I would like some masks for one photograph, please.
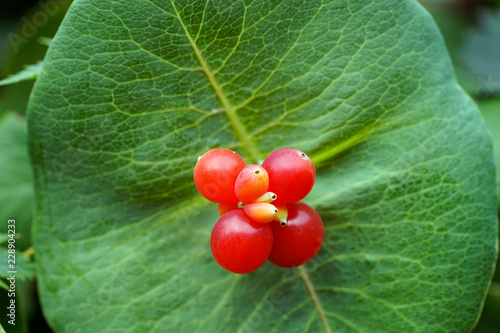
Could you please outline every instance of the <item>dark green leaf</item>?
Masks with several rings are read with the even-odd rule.
[[[30,101],[29,120],[30,151],[35,172],[36,208],[34,235],[41,298],[48,321],[59,332],[116,331],[184,332],[469,332],[477,320],[494,268],[497,235],[495,179],[491,142],[476,107],[457,85],[442,39],[430,16],[413,0],[347,1],[202,1],[76,0],[51,45]],[[324,219],[326,234],[322,250],[304,269],[283,269],[267,264],[254,273],[242,276],[223,271],[212,258],[209,245],[210,230],[217,218],[216,206],[199,197],[191,181],[196,157],[216,145],[235,149],[254,164],[279,147],[292,146],[307,152],[319,166],[316,186],[306,201],[316,207]],[[310,290],[318,295],[314,302]]]
[[[499,328],[500,308],[500,283],[492,283],[485,305],[484,309],[482,313],[481,319],[478,324],[475,328],[473,332],[476,333],[497,333]]]
[[[0,288],[7,290],[9,289],[8,285],[1,279],[0,280]]]
[[[0,244],[2,244],[6,242],[9,238],[8,234],[4,233],[6,234],[3,233],[1,234],[0,235]]]

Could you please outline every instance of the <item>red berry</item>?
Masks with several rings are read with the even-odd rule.
[[[269,175],[269,187],[268,191],[274,192],[277,196],[276,203],[293,203],[301,200],[310,192],[314,184],[316,173],[313,163],[307,155],[299,150],[291,148],[283,148],[275,151],[268,156],[264,161],[262,165]]]
[[[199,192],[208,200],[219,203],[233,203],[238,202],[234,189],[235,182],[239,174],[246,164],[242,158],[235,152],[224,148],[216,148],[207,152],[200,157],[194,169],[194,179],[195,185]]]
[[[240,201],[250,201],[257,198],[266,193],[269,186],[269,179],[267,171],[263,167],[259,165],[247,165],[239,174],[236,180],[235,187],[235,191],[236,195]]]
[[[318,213],[312,207],[300,202],[299,203],[287,204],[288,211],[287,226],[281,226],[279,221],[274,221],[270,223],[273,233],[273,245],[269,260],[276,265],[283,267],[295,267],[304,264],[315,256],[321,247],[324,235],[324,229],[322,221]]]
[[[211,248],[214,259],[225,269],[234,273],[243,274],[251,272],[260,267],[267,259],[271,251],[273,240],[273,236],[270,225],[255,222],[245,215],[243,211],[239,210],[233,210],[223,215],[217,222],[212,230],[211,239]]]

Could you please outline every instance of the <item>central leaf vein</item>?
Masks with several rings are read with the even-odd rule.
[[[224,109],[226,115],[235,132],[238,139],[241,143],[243,148],[253,163],[258,163],[259,159],[259,155],[255,146],[251,143],[250,138],[245,128],[238,117],[234,108],[229,101],[226,95],[217,81],[214,74],[208,65],[202,54],[181,18],[174,3],[172,2],[172,6],[176,14],[177,18],[183,29],[190,44],[193,49],[197,59],[202,67],[202,69],[209,81]],[[202,28],[200,25],[200,31]]]
[[[297,268],[301,277],[305,284],[308,290],[312,300],[319,315],[326,332],[327,333],[331,333],[331,330],[327,321],[326,316],[319,299],[317,295],[316,291],[307,271],[304,266],[302,266],[297,267]]]

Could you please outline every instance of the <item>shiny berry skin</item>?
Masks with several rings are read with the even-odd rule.
[[[238,202],[234,189],[235,182],[239,174],[246,164],[242,158],[236,152],[223,148],[216,148],[207,152],[200,157],[194,169],[194,179],[195,185],[199,192],[207,199],[213,202],[222,203],[233,203]]]
[[[251,272],[257,269],[267,260],[272,248],[273,240],[273,235],[270,225],[256,222],[247,217],[243,211],[239,210],[233,210],[223,215],[217,222],[212,230],[211,239],[211,248],[214,259],[225,269],[234,273],[243,274]]]
[[[293,203],[301,200],[310,192],[314,184],[316,174],[314,165],[308,156],[301,151],[293,148],[283,148],[275,151],[268,156],[264,161],[262,165],[269,175],[269,187],[268,191],[274,192],[277,196],[275,203]]]
[[[296,267],[305,263],[314,257],[320,249],[324,238],[324,227],[321,219],[318,213],[312,207],[300,202],[299,203],[287,204],[288,211],[287,226],[281,226],[279,221],[274,221],[270,223],[273,233],[273,245],[269,260],[276,265],[289,268]]]
[[[235,191],[236,195],[240,201],[250,201],[259,197],[266,193],[269,186],[269,179],[267,171],[263,167],[259,165],[247,165],[240,173],[237,178],[235,184]]]

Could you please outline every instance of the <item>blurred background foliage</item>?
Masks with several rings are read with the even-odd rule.
[[[32,178],[27,151],[25,114],[28,99],[42,59],[72,0],[13,0],[0,2],[0,203],[0,215],[3,221],[9,218],[16,218],[16,241],[18,278],[16,287],[17,309],[16,326],[7,325],[7,316],[0,316],[0,322],[7,332],[51,332],[43,317],[37,295],[32,261],[36,255],[30,243],[30,229],[33,199]],[[419,0],[434,18],[442,33],[451,57],[459,83],[477,103],[482,113],[494,142],[496,165],[500,167],[500,0]],[[474,333],[500,333],[500,268],[498,268],[488,295],[481,318]],[[6,307],[8,300],[5,279],[6,263],[1,262],[0,267],[0,309]],[[0,223],[0,253],[6,252],[6,223]],[[497,187],[500,183],[500,178],[497,172]],[[10,76],[20,72],[20,76]]]

